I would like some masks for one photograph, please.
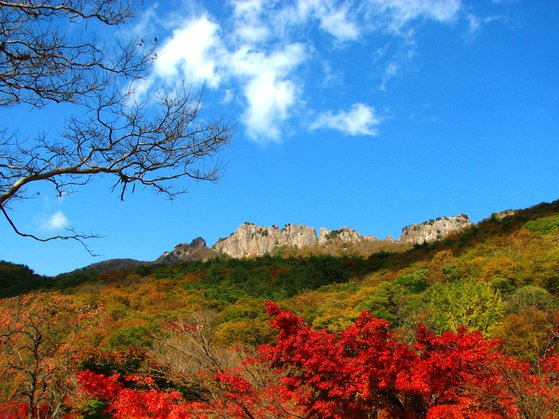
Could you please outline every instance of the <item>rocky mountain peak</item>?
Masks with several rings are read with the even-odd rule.
[[[188,244],[182,243],[178,245],[170,252],[165,252],[154,262],[171,264],[210,259],[220,254],[224,254],[234,258],[257,257],[272,253],[276,248],[284,246],[300,249],[305,247],[334,245],[342,243],[357,243],[379,240],[372,236],[364,236],[349,227],[344,227],[334,230],[320,228],[318,237],[315,228],[304,225],[286,224],[282,229],[275,225],[268,227],[256,225],[249,222],[245,222],[226,238],[219,239],[212,248],[208,248],[203,238],[197,237]],[[410,225],[403,229],[400,241],[406,243],[419,243],[435,241],[446,236],[452,231],[456,231],[471,225],[470,221],[467,215],[462,214],[454,217],[442,217],[419,224]],[[392,241],[391,237],[386,241]]]
[[[365,240],[377,240],[372,236],[364,237],[359,233],[348,227],[343,227],[337,230],[329,230],[321,227],[318,237],[315,228],[304,225],[288,224],[281,229],[274,225],[270,227],[259,226],[251,223],[244,223],[233,233],[229,237],[219,240],[213,247],[219,253],[224,253],[234,258],[261,256],[272,252],[276,247],[285,246],[300,248],[333,243],[348,242],[353,243]]]
[[[269,253],[278,246],[292,246],[298,248],[307,246],[311,246],[317,243],[316,232],[314,228],[301,225],[287,224],[282,230],[276,226],[268,227],[258,226],[251,223],[244,223],[233,233],[228,237],[224,239],[220,239],[214,246],[215,250],[220,253],[224,253],[234,258],[261,256]]]
[[[207,247],[206,242],[202,237],[198,237],[194,239],[193,239],[189,245],[192,248],[205,248]]]
[[[419,224],[413,224],[403,228],[400,238],[401,242],[417,244],[421,244],[425,242],[432,242],[443,238],[452,232],[461,230],[471,225],[469,217],[463,213],[459,215],[450,217],[442,217]]]
[[[154,262],[157,263],[170,264],[183,263],[193,261],[205,261],[210,259],[216,255],[216,253],[213,249],[207,248],[205,240],[201,237],[196,237],[190,244],[182,243],[178,244],[171,252],[165,252]]]
[[[342,227],[336,230],[330,230],[324,227],[319,230],[318,243],[320,245],[325,245],[331,243],[339,242],[348,243],[354,243],[359,242],[365,240],[375,240],[374,236],[368,236],[364,237],[356,231],[348,227]]]

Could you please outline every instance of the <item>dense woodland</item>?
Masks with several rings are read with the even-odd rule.
[[[504,218],[492,217],[441,241],[413,247],[394,244],[366,249],[347,244],[327,249],[280,249],[272,256],[242,260],[224,258],[181,265],[145,265],[130,271],[87,272],[79,271],[50,278],[39,276],[24,266],[0,262],[0,417],[113,417],[124,418],[209,417],[440,418],[559,417],[559,304],[559,202],[539,205]]]

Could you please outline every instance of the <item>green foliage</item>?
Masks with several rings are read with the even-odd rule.
[[[108,402],[106,401],[95,399],[85,400],[78,408],[78,411],[83,419],[104,419],[108,417],[104,412],[108,405]]]
[[[216,321],[220,323],[242,319],[255,319],[266,320],[267,316],[265,308],[265,300],[263,299],[246,297],[242,297],[233,304],[227,307],[217,316]]]
[[[262,258],[247,260],[240,260],[232,259],[211,261],[199,266],[201,273],[201,281],[191,282],[183,284],[183,288],[187,290],[201,289],[208,300],[213,302],[213,306],[224,307],[244,297],[251,297],[277,300],[293,296],[305,290],[319,288],[325,285],[336,283],[346,283],[349,279],[349,272],[344,266],[344,259],[327,256],[310,257],[305,259],[299,258],[285,259],[267,256]],[[177,277],[177,272],[172,274]]]
[[[348,328],[359,316],[359,311],[342,307],[342,305],[338,306],[328,306],[319,312],[317,316],[312,323],[313,328],[322,329],[320,328],[325,328],[333,332],[340,332]]]
[[[212,322],[213,340],[225,351],[227,346],[256,345],[274,340],[264,309],[265,300],[278,301],[309,321],[313,327],[341,331],[350,326],[362,311],[369,311],[376,316],[389,320],[398,334],[411,343],[418,324],[425,323],[439,333],[463,325],[503,339],[507,352],[528,359],[537,359],[538,349],[543,347],[552,327],[559,293],[559,242],[554,234],[559,224],[559,202],[539,205],[502,219],[491,218],[438,242],[373,253],[367,257],[347,256],[308,256],[311,252],[294,249],[277,249],[277,255],[241,260],[222,257],[208,261],[174,265],[142,265],[129,272],[107,272],[103,274],[79,271],[50,278],[38,276],[25,266],[0,262],[0,297],[37,288],[59,288],[78,302],[101,304],[106,326],[90,338],[103,348],[123,349],[135,346],[157,351],[157,345],[152,345],[152,332],[196,312],[215,312]],[[184,394],[200,394],[192,390],[179,390]],[[175,382],[170,388],[179,388]]]
[[[491,280],[490,284],[493,289],[498,290],[501,294],[503,296],[510,296],[515,290],[516,289],[509,279],[500,277],[496,277]]]
[[[15,264],[8,262],[0,261],[0,298],[10,297],[29,292],[30,291],[48,285],[48,279],[36,274],[28,267],[24,265]]]
[[[420,293],[426,290],[429,286],[427,279],[429,276],[429,270],[425,268],[422,268],[410,274],[403,275],[394,281],[394,285],[400,285],[405,293],[411,293],[415,294]]]
[[[369,311],[375,316],[389,321],[393,324],[398,324],[398,310],[401,303],[401,288],[389,282],[378,284],[378,286],[356,307],[359,311]]]
[[[531,262],[527,264],[523,274],[524,283],[536,285],[544,288],[554,295],[559,295],[559,248],[551,248],[551,250],[541,253],[530,255]]]
[[[447,330],[456,331],[460,325],[474,330],[478,330],[486,335],[490,335],[493,328],[503,316],[505,307],[499,291],[495,289],[489,284],[470,279],[465,279],[456,282],[445,284],[439,283],[434,285],[430,288],[427,306],[429,313],[427,322],[436,332],[441,333]]]
[[[530,307],[533,307],[542,311],[548,312],[555,308],[555,304],[553,296],[546,290],[537,286],[526,286],[516,290],[510,299],[507,305],[508,311],[515,312],[520,312],[525,310]]]
[[[556,326],[552,314],[541,310],[534,306],[530,306],[521,311],[509,313],[503,319],[500,325],[496,330],[496,334],[504,343],[504,348],[507,353],[524,360],[532,362],[536,364],[544,354],[541,352],[549,347],[550,337],[554,336],[553,330]]]
[[[269,323],[267,319],[257,319],[249,318],[247,319],[238,319],[234,321],[228,321],[217,326],[215,333],[215,339],[217,344],[221,346],[229,346],[242,344],[254,346],[271,342],[276,334],[274,330],[270,328]]]
[[[377,317],[385,319],[391,322],[393,326],[398,326],[403,324],[406,320],[408,313],[416,311],[415,307],[422,298],[418,295],[425,292],[429,286],[427,279],[429,276],[429,270],[425,268],[421,268],[411,273],[404,274],[398,277],[394,280],[378,284],[364,294],[355,308],[357,314],[361,311],[368,311]]]
[[[150,330],[146,325],[137,325],[133,326],[130,326],[117,329],[111,335],[109,339],[109,349],[122,349],[130,347],[140,347],[149,348],[152,344],[152,338]]]
[[[52,281],[51,286],[60,289],[64,289],[76,286],[83,283],[90,282],[94,281],[98,279],[98,274],[92,271],[83,270],[79,270],[69,273],[61,274],[53,278]]]
[[[96,349],[92,349],[84,354],[79,364],[79,370],[89,370],[99,374],[111,375],[117,373],[123,375],[127,375],[137,373],[144,367],[147,361],[147,352],[142,348],[131,346],[118,351],[103,351]]]
[[[350,282],[340,283],[336,283],[332,284],[324,285],[317,289],[317,292],[325,292],[323,293],[335,292],[351,291],[353,292],[359,290],[359,286],[353,281],[348,281]]]
[[[543,235],[553,233],[559,230],[559,216],[555,216],[547,218],[542,218],[530,221],[523,225],[525,228],[535,233]]]

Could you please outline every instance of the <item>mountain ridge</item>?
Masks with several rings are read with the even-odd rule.
[[[280,248],[292,248],[298,250],[306,248],[325,248],[329,246],[342,246],[372,243],[380,245],[384,243],[391,244],[420,244],[427,243],[446,238],[450,233],[459,231],[472,225],[467,215],[462,214],[455,216],[443,217],[404,227],[399,240],[395,240],[388,236],[384,239],[379,239],[371,235],[364,235],[349,227],[344,226],[334,230],[321,227],[318,231],[313,227],[288,223],[282,229],[275,225],[268,227],[245,222],[227,237],[218,239],[213,246],[208,247],[206,242],[201,236],[194,239],[189,243],[178,243],[173,250],[163,252],[158,258],[151,262],[139,261],[132,259],[110,259],[92,264],[77,270],[91,270],[98,273],[111,270],[129,269],[148,264],[171,264],[186,263],[196,261],[206,261],[223,255],[233,258],[260,257],[272,253]]]

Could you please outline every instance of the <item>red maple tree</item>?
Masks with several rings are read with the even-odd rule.
[[[455,333],[447,332],[440,336],[435,335],[422,326],[418,330],[415,344],[411,346],[398,341],[389,328],[389,323],[364,312],[352,326],[340,333],[312,329],[303,319],[269,301],[267,307],[272,326],[279,331],[276,344],[260,346],[258,355],[237,368],[214,375],[216,385],[213,400],[206,402],[184,402],[179,393],[159,391],[149,380],[136,377],[106,376],[85,371],[79,375],[80,387],[88,394],[108,402],[107,413],[119,418],[142,417],[170,418],[177,417],[213,417],[217,416],[258,418],[279,417],[365,418],[373,416],[388,418],[466,418],[473,417],[496,418],[525,416],[530,413],[543,418],[559,409],[559,392],[558,388],[559,358],[552,349],[536,368],[506,356],[499,350],[499,341],[485,339],[480,333],[462,328]],[[266,366],[270,374],[261,374],[258,381],[251,379],[246,365]],[[138,379],[144,388],[130,388],[126,383]]]

